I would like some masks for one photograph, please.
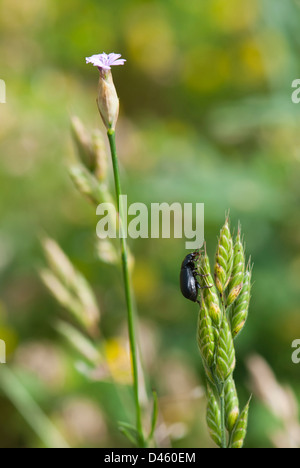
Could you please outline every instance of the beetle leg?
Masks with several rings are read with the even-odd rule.
[[[199,273],[199,271],[195,268],[191,271],[193,271],[193,274],[195,274],[201,277],[205,277],[204,278],[209,276],[209,274],[203,274]]]
[[[209,289],[213,287],[213,285],[210,285],[202,286],[197,282],[196,281],[196,285],[198,289]]]

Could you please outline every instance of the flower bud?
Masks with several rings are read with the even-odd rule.
[[[113,81],[111,71],[111,66],[119,65],[123,65],[126,60],[120,58],[122,55],[113,53],[109,54],[102,53],[86,58],[86,63],[91,63],[98,68],[100,73],[98,87],[97,105],[104,124],[108,130],[114,131],[118,117],[119,111],[119,101]]]
[[[100,70],[100,73],[98,85],[98,92],[97,101],[98,109],[102,118],[103,122],[107,129],[115,130],[116,124],[118,119],[119,111],[119,101],[115,87],[113,81],[111,72],[109,69],[108,71]]]

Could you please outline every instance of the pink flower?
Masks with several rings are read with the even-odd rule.
[[[107,54],[103,53],[101,54],[97,54],[90,57],[86,57],[86,63],[90,63],[98,68],[100,73],[99,77],[98,90],[97,103],[100,114],[107,129],[114,131],[117,122],[119,111],[119,101],[113,81],[111,70],[111,66],[120,65],[124,65],[125,59],[120,59],[121,55],[113,53]]]
[[[121,59],[120,60],[121,54],[110,53],[110,54],[103,53],[101,54],[97,54],[90,57],[86,57],[86,63],[91,63],[95,66],[97,66],[100,71],[104,70],[105,71],[111,70],[111,66],[120,65],[124,65],[125,59]]]

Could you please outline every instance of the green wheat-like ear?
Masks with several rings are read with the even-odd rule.
[[[251,398],[250,398],[240,415],[238,419],[232,435],[230,448],[242,448],[244,443],[245,438],[247,429],[248,419],[249,407]]]
[[[236,300],[240,293],[243,285],[245,268],[245,258],[243,245],[241,239],[241,231],[239,225],[238,233],[235,242],[234,246],[233,265],[231,277],[228,285],[227,306],[231,304]]]
[[[224,314],[221,326],[219,333],[219,337],[217,346],[216,357],[216,367],[215,371],[217,377],[220,382],[225,382],[232,373],[235,367],[235,352],[234,348],[233,341],[229,324],[225,314]]]
[[[239,402],[233,375],[236,362],[234,339],[241,331],[247,319],[250,299],[252,267],[249,262],[245,269],[245,256],[240,225],[234,242],[233,242],[229,224],[229,218],[226,217],[225,223],[220,232],[214,266],[214,276],[212,276],[209,259],[205,248],[197,263],[198,276],[201,288],[201,299],[197,330],[197,340],[207,379],[208,385],[207,423],[211,437],[218,446],[224,448],[228,447],[239,448],[243,446],[246,433],[249,402],[240,414],[239,407]]]
[[[232,375],[227,379],[224,389],[225,401],[225,417],[226,427],[230,434],[234,428],[236,423],[239,416],[239,403],[235,384]]]
[[[213,441],[221,448],[221,414],[219,405],[213,391],[208,386],[208,403],[207,408],[206,419],[210,435]]]
[[[232,306],[229,314],[232,334],[233,338],[234,338],[240,333],[244,326],[247,319],[251,293],[251,283],[252,269],[249,263],[244,276],[242,289],[237,299]]]
[[[214,271],[215,283],[218,290],[221,294],[224,292],[229,282],[232,270],[233,264],[233,243],[231,234],[229,226],[229,221],[228,217],[227,217],[224,225],[221,230],[217,249],[215,265]]]

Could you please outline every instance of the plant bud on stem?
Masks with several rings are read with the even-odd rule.
[[[98,87],[97,105],[104,124],[108,130],[115,130],[116,124],[118,119],[119,111],[119,101],[115,87],[113,81],[112,74],[110,70],[105,70],[101,69],[99,78]]]

